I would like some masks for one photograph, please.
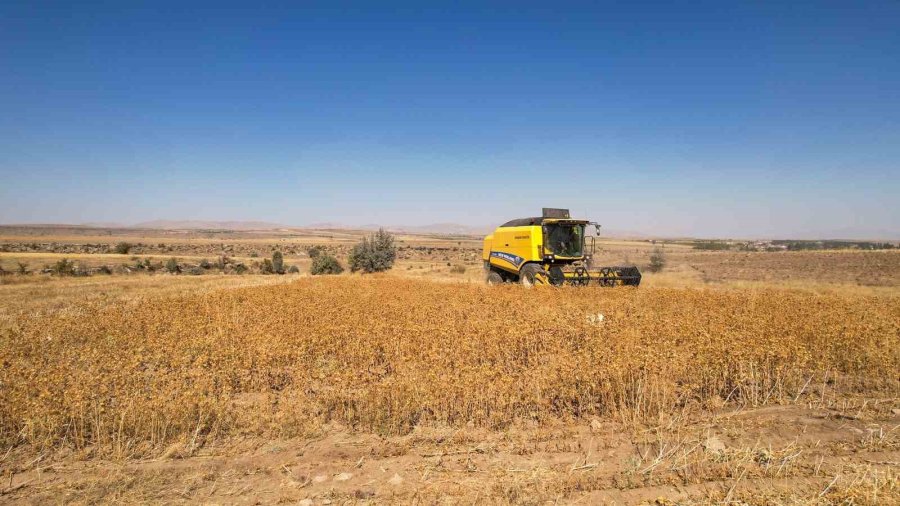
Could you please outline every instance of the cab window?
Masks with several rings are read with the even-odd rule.
[[[543,226],[544,231],[545,243],[548,250],[557,256],[564,257],[578,257],[582,256],[583,248],[584,225],[580,224],[576,225],[552,224]]]

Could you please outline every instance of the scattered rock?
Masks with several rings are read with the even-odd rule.
[[[900,415],[900,408],[893,408],[892,410],[892,414],[896,415]]]
[[[323,482],[327,480],[327,476],[325,475],[318,475],[314,477],[313,478],[313,482],[318,483],[319,483]]]
[[[403,479],[399,474],[395,473],[388,481],[391,485],[397,486],[403,483]]]
[[[298,506],[311,506],[314,504],[312,500],[313,499],[304,499],[298,502]]]
[[[722,440],[715,436],[710,436],[704,443],[704,448],[708,451],[714,453],[720,453],[724,452],[727,448]]]
[[[593,325],[598,325],[602,324],[606,317],[601,313],[596,313],[598,314],[593,314],[586,316],[587,322]]]
[[[590,427],[592,432],[599,432],[603,427],[602,422],[597,418],[593,418],[590,423]]]
[[[334,481],[346,481],[352,478],[353,475],[350,473],[341,473],[333,477]]]

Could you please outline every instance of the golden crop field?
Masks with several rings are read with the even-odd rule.
[[[75,303],[53,314],[20,311],[0,333],[0,442],[22,461],[32,456],[73,455],[111,461],[184,458],[246,438],[310,441],[327,437],[338,427],[352,438],[369,433],[385,441],[422,440],[422,431],[451,430],[436,441],[456,441],[461,431],[497,435],[533,428],[528,444],[551,439],[546,430],[609,423],[625,432],[665,422],[670,432],[678,416],[710,417],[723,410],[817,403],[843,412],[851,406],[880,420],[898,408],[900,349],[900,298],[893,296],[840,295],[778,289],[715,290],[690,288],[536,289],[428,282],[385,275],[300,279],[284,284]],[[654,460],[639,452],[635,471],[619,473],[636,483],[572,482],[571,473],[550,479],[534,473],[524,482],[509,472],[482,477],[478,493],[505,502],[522,502],[526,496],[570,499],[592,490],[645,486],[662,479],[633,474]],[[855,487],[843,480],[825,492],[863,499],[878,496],[900,499],[891,465],[865,471]],[[716,468],[715,478],[773,477],[754,452],[729,454],[743,467]],[[898,452],[896,429],[888,426],[876,442],[889,452],[878,457],[888,463]],[[712,470],[684,472],[673,465],[668,479],[688,485]],[[160,500],[120,489],[93,499]],[[787,477],[812,477],[812,468],[791,465]],[[666,444],[654,442],[660,455],[648,474],[661,470]],[[299,498],[316,488],[312,482],[295,488]],[[397,497],[430,497],[425,487]],[[448,485],[430,490],[437,497],[449,493]],[[451,492],[470,499],[473,488]],[[679,449],[696,456],[682,438]]]

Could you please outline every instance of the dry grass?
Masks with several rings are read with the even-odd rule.
[[[296,276],[229,275],[214,274],[201,276],[144,275],[118,276],[101,275],[90,277],[10,276],[0,278],[0,330],[19,318],[38,318],[67,311],[87,302],[92,302],[98,305],[114,303],[138,304],[147,297],[154,297],[205,293],[212,290],[220,289],[284,283],[294,280]]]
[[[242,434],[285,436],[308,434],[330,420],[385,434],[401,434],[421,425],[505,427],[520,421],[549,422],[598,415],[634,422],[688,406],[761,405],[793,400],[800,392],[860,389],[897,396],[900,340],[900,306],[896,297],[838,296],[768,289],[729,291],[678,289],[544,290],[421,282],[385,277],[301,279],[295,283],[117,301],[92,300],[52,315],[18,314],[0,334],[0,435],[4,444],[46,450],[74,447],[122,457],[163,453],[175,443],[188,455],[212,439]]]

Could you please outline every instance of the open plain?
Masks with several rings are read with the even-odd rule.
[[[483,284],[479,237],[398,234],[398,261],[388,274],[309,276],[309,247],[318,246],[343,260],[363,232],[346,230],[190,231],[3,226],[0,235],[0,443],[0,501],[25,504],[119,502],[341,504],[345,503],[820,504],[895,504],[900,502],[900,252],[890,251],[699,251],[685,241],[599,240],[596,254],[599,263],[635,263],[645,272],[638,289],[488,287]],[[258,274],[259,262],[277,250],[298,273]],[[655,247],[665,251],[666,267],[656,274],[645,269]],[[65,258],[85,276],[58,276],[52,266]],[[177,258],[179,274],[155,267]]]

